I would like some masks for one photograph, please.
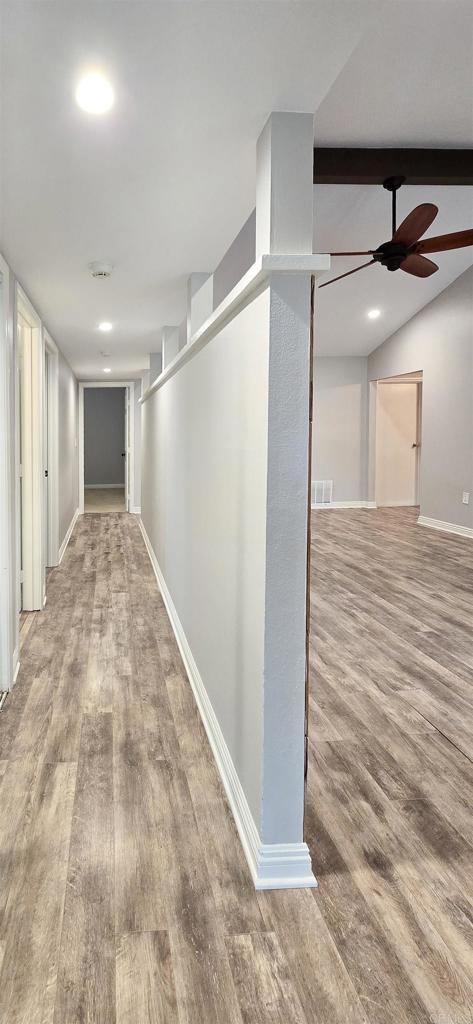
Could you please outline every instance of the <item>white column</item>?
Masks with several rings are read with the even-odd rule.
[[[307,546],[307,517],[309,454],[310,312],[310,272],[297,273],[273,273],[270,282],[266,544],[262,796],[261,831],[261,873],[264,878],[267,849],[269,875],[272,848],[285,849],[288,884],[314,885],[309,853],[303,841]],[[272,113],[259,140],[257,152],[256,254],[311,254],[313,242],[313,116],[306,114]]]
[[[256,216],[256,257],[266,254],[292,254],[311,253],[313,245],[313,160],[314,130],[312,114],[275,112],[271,114],[258,140],[257,147]]]
[[[164,370],[177,355],[179,351],[179,328],[174,326],[167,326],[163,328],[162,335],[162,369]]]
[[[266,542],[266,575],[263,726],[262,811],[261,837],[263,844],[297,844],[303,842],[306,606],[310,342],[310,274],[272,274],[270,286],[270,312]],[[302,863],[300,873],[310,877],[310,861],[307,853],[304,872]]]
[[[208,273],[193,273],[188,277],[187,290],[187,343],[192,338],[205,321],[209,318],[213,311],[213,275]]]

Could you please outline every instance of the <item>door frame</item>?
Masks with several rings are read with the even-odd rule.
[[[16,283],[15,343],[16,381],[16,456],[17,520],[18,615],[21,609],[29,611],[42,609],[46,600],[45,583],[45,556],[43,538],[43,520],[44,428],[43,422],[44,386],[44,344],[41,320],[20,285]],[[31,329],[30,344],[27,348],[24,361],[25,381],[27,400],[25,406],[25,446],[23,466],[20,461],[20,431],[21,411],[19,381],[18,336],[18,322],[20,314]],[[20,475],[22,480],[22,495],[20,501]],[[21,597],[21,582],[24,590]]]
[[[16,457],[15,434],[15,361],[14,330],[14,298],[13,277],[5,260],[0,254],[0,558],[1,574],[0,597],[0,694],[10,691],[16,680],[19,668],[19,619],[17,612],[16,516],[16,496],[15,477]]]
[[[369,501],[376,505],[376,460],[377,426],[378,386],[387,383],[415,383],[417,387],[417,443],[421,439],[422,425],[423,369],[397,374],[389,375],[384,378],[376,378],[368,381],[369,387],[368,403],[369,407],[368,418],[368,497]],[[415,507],[420,504],[421,484],[421,451],[419,447],[416,453],[416,499],[411,507]]]
[[[84,514],[84,389],[89,388],[120,388],[125,389],[125,400],[128,404],[129,435],[126,453],[127,466],[125,472],[125,480],[128,480],[128,494],[125,494],[125,504],[127,512],[132,512],[135,506],[134,490],[135,433],[134,428],[135,406],[135,381],[79,381],[78,428],[79,455],[78,460],[78,479],[79,513]],[[125,411],[125,423],[126,421],[126,409]]]
[[[59,453],[58,449],[59,431],[59,353],[56,345],[47,331],[43,328],[44,352],[44,360],[47,352],[49,358],[48,365],[48,409],[47,422],[45,415],[44,430],[44,448],[43,461],[44,469],[48,471],[48,505],[47,528],[47,548],[45,554],[45,567],[53,567],[59,565]],[[43,384],[46,388],[46,379]]]

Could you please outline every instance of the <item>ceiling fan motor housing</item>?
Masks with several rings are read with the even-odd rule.
[[[379,246],[373,253],[373,259],[390,271],[394,271],[398,269],[409,253],[407,247],[399,243],[388,241]]]

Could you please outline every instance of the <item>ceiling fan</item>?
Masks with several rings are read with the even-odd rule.
[[[396,204],[397,192],[406,179],[402,176],[392,176],[383,181],[383,187],[392,193],[392,238],[388,241],[384,242],[375,250],[329,253],[334,257],[339,256],[346,257],[368,255],[372,257],[369,261],[349,271],[321,284],[320,289],[353,274],[366,267],[379,263],[390,271],[401,270],[416,277],[427,278],[439,269],[436,263],[427,258],[422,254],[440,252],[473,245],[473,229],[465,230],[423,239],[421,237],[433,222],[438,212],[438,207],[430,203],[424,203],[418,206],[396,228]]]

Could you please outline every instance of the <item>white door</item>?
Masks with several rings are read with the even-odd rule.
[[[411,506],[417,503],[418,449],[419,440],[418,391],[418,383],[411,381],[384,383],[380,381],[377,388],[376,439],[376,501],[379,506]]]

